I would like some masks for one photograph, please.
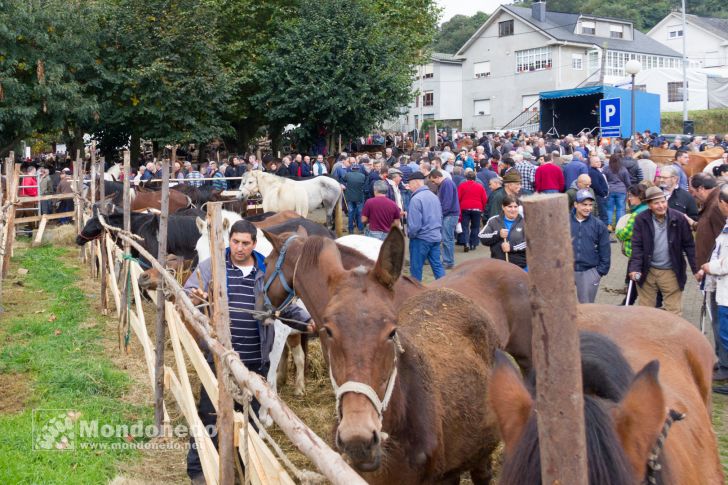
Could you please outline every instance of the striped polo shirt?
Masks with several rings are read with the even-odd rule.
[[[240,268],[232,264],[228,256],[226,262],[231,338],[232,347],[239,354],[241,361],[249,367],[255,368],[260,365],[262,360],[261,349],[261,341],[258,323],[248,311],[255,309],[255,278],[258,270],[255,266],[246,277]]]

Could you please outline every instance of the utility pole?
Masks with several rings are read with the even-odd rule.
[[[686,0],[682,0],[682,60],[683,80],[682,91],[683,113],[683,132],[685,135],[687,131],[688,111],[687,104],[688,96],[687,73],[686,39]]]

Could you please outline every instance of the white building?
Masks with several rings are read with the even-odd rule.
[[[678,12],[671,12],[648,32],[647,36],[682,54],[683,50],[683,37],[686,44],[686,54],[691,67],[708,68],[728,67],[728,19],[701,17],[694,15],[686,15],[685,33],[683,29],[682,14]]]
[[[412,86],[413,93],[417,93],[412,102],[400,118],[401,131],[412,131],[415,127],[419,127],[422,120],[432,119],[443,120],[454,120],[458,125],[462,117],[462,64],[463,60],[452,55],[440,53],[433,53],[428,64],[418,67]]]

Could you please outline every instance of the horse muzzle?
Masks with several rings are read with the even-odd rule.
[[[381,465],[382,452],[380,432],[375,431],[368,437],[364,436],[360,438],[351,439],[345,442],[341,438],[341,433],[337,429],[336,438],[336,444],[338,449],[349,457],[353,466],[359,471],[364,472],[372,472],[378,470]]]

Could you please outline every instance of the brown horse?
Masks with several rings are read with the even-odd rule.
[[[438,289],[422,291],[402,304],[396,313],[394,285],[399,278],[404,258],[404,237],[396,230],[385,240],[378,260],[372,269],[361,267],[345,270],[337,246],[332,240],[312,237],[305,242],[299,268],[318,267],[326,287],[317,290],[329,293],[329,302],[320,320],[321,334],[326,343],[332,383],[336,391],[339,422],[335,437],[336,444],[372,484],[458,482],[460,474],[469,470],[474,483],[488,484],[491,477],[489,457],[499,442],[493,421],[489,420],[483,400],[493,353],[498,344],[490,316],[468,299],[452,290]]]
[[[578,324],[581,329],[593,332],[612,342],[617,351],[607,355],[599,353],[610,345],[603,342],[585,353],[582,339],[582,354],[585,389],[585,421],[587,432],[591,484],[643,482],[648,472],[648,460],[666,422],[668,409],[686,414],[684,420],[675,422],[667,435],[658,463],[663,472],[649,471],[658,477],[655,483],[678,484],[723,484],[723,476],[710,416],[711,379],[713,353],[711,347],[701,333],[685,320],[662,311],[641,307],[618,307],[602,305],[578,305]],[[491,380],[489,395],[490,406],[494,409],[506,447],[503,477],[506,483],[537,483],[541,481],[537,438],[532,398],[515,369],[501,361]],[[627,377],[619,377],[624,366],[627,370]],[[641,370],[635,377],[632,370]],[[614,478],[621,472],[622,478]]]
[[[479,258],[459,265],[444,277],[432,283],[427,287],[454,289],[473,300],[490,315],[495,325],[494,329],[501,348],[505,348],[517,361],[526,375],[531,369],[531,315],[528,303],[528,277],[520,268],[503,261],[486,258]],[[318,291],[322,275],[317,267],[296,268],[296,262],[300,259],[306,238],[302,232],[299,237],[289,242],[286,256],[281,269],[286,281],[302,299],[315,321],[321,320],[323,310],[329,302],[326,292]],[[426,288],[420,282],[403,275],[395,282],[396,305]],[[347,270],[362,266],[369,269],[373,262],[357,251],[339,245],[342,263]],[[276,235],[266,234],[274,248],[267,265],[268,273],[272,273],[283,245],[287,238],[287,234]],[[278,281],[274,281],[268,292],[271,302],[275,305],[280,305],[287,295]],[[297,281],[292,280],[295,271]],[[396,233],[403,237],[397,228]]]

